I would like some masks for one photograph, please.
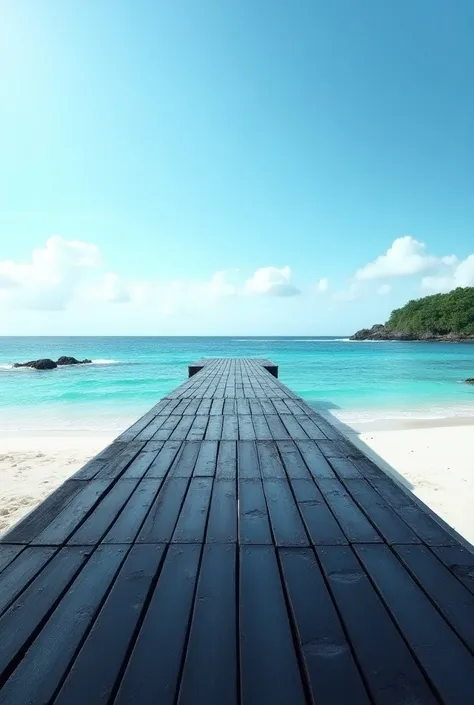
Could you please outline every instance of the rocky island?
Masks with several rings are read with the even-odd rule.
[[[470,342],[474,342],[474,287],[461,287],[445,294],[438,294],[409,301],[404,307],[393,310],[386,324],[378,324],[358,331],[349,339],[357,341],[369,340],[406,341]]]
[[[74,365],[89,364],[93,361],[89,359],[79,360],[73,357],[67,356],[62,356],[56,361],[46,358],[30,361],[23,363],[15,363],[12,367],[17,368],[26,367],[41,370],[55,369],[59,366],[65,366]]]

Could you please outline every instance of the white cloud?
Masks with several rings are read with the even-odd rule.
[[[446,292],[458,287],[474,286],[474,254],[471,254],[465,259],[459,262],[455,259],[450,271],[441,275],[427,276],[422,279],[421,286],[422,290],[429,293],[433,293]]]
[[[363,267],[356,272],[355,276],[356,280],[372,280],[393,277],[413,275],[444,266],[453,266],[457,260],[454,255],[439,258],[428,254],[424,244],[407,235],[396,239],[385,253]]]
[[[322,293],[328,291],[329,287],[329,282],[328,278],[322,278],[316,282],[316,290]]]
[[[390,293],[392,288],[389,284],[383,284],[378,288],[377,293],[380,295],[386,295]]]
[[[116,273],[106,273],[100,283],[97,293],[99,299],[110,302],[117,303],[128,303],[131,299],[131,295],[129,287]]]
[[[128,303],[136,307],[153,310],[164,315],[187,314],[195,312],[201,308],[218,305],[219,301],[234,297],[269,295],[274,296],[290,296],[301,293],[292,282],[291,268],[264,267],[256,270],[247,281],[237,270],[216,271],[209,277],[204,277],[193,280],[179,278],[169,281],[163,281],[150,279],[136,280],[127,279],[114,272],[109,272],[104,268],[98,247],[91,243],[54,236],[48,239],[44,246],[33,251],[28,262],[0,261],[0,302],[10,306],[25,309],[60,310],[75,302],[82,302],[88,305],[95,303]]]
[[[100,262],[100,253],[96,246],[85,242],[74,240],[68,241],[58,236],[53,236],[48,239],[44,247],[33,250],[30,262],[19,263],[8,260],[0,261],[0,298],[14,306],[22,308],[58,310],[65,308],[74,297],[78,287],[88,279],[90,272],[98,267]]]
[[[245,282],[244,288],[244,292],[251,295],[293,296],[300,294],[300,290],[291,283],[292,273],[289,265],[280,269],[273,267],[264,267],[256,270],[252,277]]]

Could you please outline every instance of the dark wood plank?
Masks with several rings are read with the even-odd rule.
[[[137,542],[142,543],[166,543],[170,541],[174,531],[189,482],[188,478],[179,478],[170,478],[165,481],[153,503],[138,535]]]
[[[176,414],[171,415],[167,416],[159,428],[155,432],[153,436],[153,440],[158,441],[164,441],[168,440],[182,417]]]
[[[457,545],[458,546],[438,547],[433,547],[431,549],[446,566],[464,585],[474,596],[474,554],[464,547]]]
[[[210,415],[208,425],[206,431],[205,438],[209,440],[214,440],[216,441],[221,439],[222,435],[223,417],[215,415]]]
[[[223,417],[222,436],[222,440],[238,440],[238,417],[231,415],[227,415]]]
[[[388,504],[371,486],[364,478],[344,480],[344,485],[351,495],[366,514],[387,543],[414,544],[420,543],[419,537],[411,530]]]
[[[275,705],[306,705],[305,691],[299,667],[281,583],[274,547],[252,546],[241,549],[240,562],[240,651],[241,673],[241,702],[247,705],[261,705],[266,702]]]
[[[191,416],[183,416],[178,423],[173,431],[170,436],[170,440],[185,440],[195,419]]]
[[[288,413],[280,416],[280,419],[284,425],[288,432],[291,438],[296,441],[301,440],[307,440],[308,436],[305,431],[299,423],[296,417],[292,416],[292,415]]]
[[[328,462],[324,457],[314,441],[299,441],[297,445],[303,458],[313,477],[319,479],[335,479],[336,476],[332,468]]]
[[[174,461],[169,473],[169,477],[177,478],[179,477],[186,478],[190,478],[194,471],[195,466],[201,447],[201,443],[187,441],[182,444],[181,448]]]
[[[146,479],[157,478],[162,478],[166,476],[173,463],[177,457],[182,447],[182,441],[168,441],[163,442],[162,447],[150,465],[145,475]],[[123,477],[127,476],[128,470],[127,472]]]
[[[345,454],[341,448],[335,441],[329,440],[320,440],[316,442],[318,447],[323,454],[327,458],[341,458],[346,457]]]
[[[222,416],[223,412],[224,400],[222,399],[221,399],[216,398],[212,399],[212,405],[210,413],[212,415]]]
[[[418,586],[387,546],[357,546],[357,553],[380,593],[399,628],[443,701],[453,705],[465,705],[472,697],[472,689],[474,682],[474,657],[443,618],[426,595]]]
[[[237,445],[237,452],[238,474],[239,479],[260,479],[261,477],[259,459],[257,451],[257,446],[254,442],[248,441],[240,441]]]
[[[283,424],[279,416],[275,415],[265,415],[265,418],[272,434],[274,440],[291,440],[291,437],[286,428]]]
[[[3,613],[14,600],[28,585],[54,555],[56,552],[54,548],[38,547],[27,547],[22,554],[21,560],[17,560],[11,563],[0,575],[0,614]]]
[[[211,414],[212,399],[201,399],[203,400],[198,400],[200,401],[199,406],[196,413],[200,415],[204,415],[209,416],[210,412]]]
[[[137,435],[135,440],[140,441],[150,441],[154,436],[157,430],[162,426],[166,419],[166,415],[159,415],[154,418],[141,432]]]
[[[276,415],[277,413],[275,408],[271,400],[266,398],[263,398],[259,400],[265,415]]]
[[[331,458],[329,462],[335,473],[338,478],[343,479],[363,479],[363,476],[353,463],[349,458]]]
[[[272,544],[272,537],[266,502],[261,480],[257,480],[239,479],[239,540],[241,544]]]
[[[333,705],[370,705],[371,701],[368,695],[352,654],[339,618],[313,551],[309,549],[280,549],[279,554],[285,583],[306,669],[308,673],[314,702],[329,703]]]
[[[161,573],[115,700],[115,705],[129,705],[135,703],[142,705],[174,705],[177,691],[181,665],[187,636],[200,560],[201,546],[188,544],[172,546],[168,550]]]
[[[286,480],[287,476],[279,454],[277,445],[273,442],[266,442],[262,441],[257,443],[257,447],[260,467],[261,476],[265,479],[272,480],[277,479],[282,480]]]
[[[292,488],[307,531],[313,545],[343,545],[348,543],[347,539],[333,514],[326,503],[321,493],[315,484],[313,480],[292,480]]]
[[[303,429],[309,439],[316,440],[323,440],[326,438],[323,432],[310,417],[301,414],[301,410],[298,415],[295,416],[295,418],[299,424]],[[289,400],[285,401],[288,405]]]
[[[24,546],[20,545],[14,545],[0,544],[0,573],[24,550]]]
[[[216,479],[223,480],[223,479],[232,480],[236,480],[237,474],[237,442],[233,441],[221,441],[219,444],[219,449],[216,466]]]
[[[199,451],[193,473],[194,477],[199,476],[212,477],[216,474],[216,469],[218,446],[218,441],[203,441],[200,445]]]
[[[77,657],[57,697],[54,701],[55,705],[79,705],[108,702],[113,692],[115,683],[120,673],[139,621],[142,612],[145,608],[147,597],[154,586],[154,581],[160,568],[164,554],[164,546],[156,545],[137,545],[132,547],[92,628]],[[97,662],[100,653],[100,666]]]
[[[194,417],[192,425],[186,437],[188,440],[192,440],[197,441],[202,440],[205,436],[206,431],[208,422],[208,417],[203,415],[199,415]]]
[[[57,607],[29,649],[27,658],[22,660],[3,686],[0,702],[12,705],[24,705],[31,702],[44,703],[51,701],[74,656],[77,649],[95,617],[102,601],[126,554],[126,548],[117,546],[105,546],[96,550],[65,594]]]
[[[72,500],[61,512],[52,515],[50,523],[45,528],[34,540],[35,545],[52,545],[56,546],[65,543],[74,531],[87,517],[106,492],[110,486],[110,480],[92,480],[83,487],[82,491],[76,494]]]
[[[350,542],[359,543],[382,543],[383,539],[340,482],[337,480],[318,479],[317,484],[330,508]]]
[[[236,404],[236,410],[239,417],[242,415],[249,415],[251,412],[249,401],[248,399],[244,398],[238,398]]]
[[[256,440],[256,434],[253,425],[253,417],[249,414],[245,415],[238,415],[239,433],[239,438],[242,440]]]
[[[90,546],[99,543],[123,508],[137,486],[139,480],[118,480],[114,486],[103,498],[98,504],[89,516],[68,540],[68,545]]]
[[[97,474],[94,479],[97,480],[111,480],[119,478],[130,464],[143,448],[144,444],[143,442],[133,441],[128,443],[126,448],[109,461]]]
[[[62,511],[85,486],[82,482],[74,480],[69,480],[64,483],[50,495],[30,513],[3,536],[3,542],[8,543],[28,543],[44,529],[51,522],[51,518]]]
[[[140,483],[110,528],[102,543],[128,544],[134,542],[157,495],[164,478],[157,478],[149,479],[145,478]]]
[[[305,546],[309,545],[308,539],[301,516],[288,483],[286,480],[274,480],[264,479],[263,484],[274,538],[276,546]]]
[[[196,602],[189,637],[178,700],[178,705],[195,705],[199,703],[237,705],[237,649],[235,588],[236,584],[236,550],[234,546],[216,545],[207,545],[204,550],[197,591]]]
[[[237,506],[236,483],[235,479],[231,480],[217,480],[214,482],[206,535],[206,542],[211,543],[235,543],[237,540]]]
[[[402,488],[397,485],[389,478],[383,476],[380,470],[379,475],[370,477],[369,481],[394,510],[415,533],[427,544],[431,546],[443,546],[458,545],[457,540],[442,527],[428,511],[424,509],[411,498]],[[356,467],[360,468],[360,460],[354,460]]]
[[[0,651],[0,692],[2,683],[21,659],[29,643],[33,642],[44,621],[53,609],[56,603],[87,559],[87,552],[74,546],[61,549],[47,563],[43,562],[42,567],[27,588],[11,602],[11,606],[4,613],[0,619],[1,646]],[[51,549],[39,548],[27,549],[40,554],[48,551],[52,555]]]
[[[126,443],[135,439],[140,432],[153,420],[158,412],[153,409],[152,408],[149,412],[139,419],[121,434],[116,440],[117,441]]]
[[[419,703],[425,705],[434,705],[438,702],[400,633],[395,626],[378,595],[350,547],[325,547],[316,549],[328,582],[329,587],[345,628],[352,649],[374,702],[378,705],[399,705],[403,703]]]
[[[213,480],[212,478],[208,478],[192,477],[186,496],[172,539],[172,543],[201,543],[204,537],[209,509]]]
[[[299,479],[311,479],[311,475],[295,443],[291,441],[280,441],[276,443],[287,474],[290,480]]]
[[[449,623],[469,648],[474,652],[474,597],[427,547],[421,546],[398,545],[394,547],[394,551]]]
[[[132,462],[121,476],[120,480],[140,479],[145,475],[157,456],[160,448],[156,448],[152,452],[143,450],[139,454]],[[163,446],[163,442],[159,442],[159,446]]]
[[[267,422],[265,416],[256,414],[252,416],[253,424],[255,435],[258,440],[272,440],[273,437]]]
[[[225,398],[224,401],[223,410],[223,414],[226,415],[230,415],[235,416],[237,412],[235,399],[229,398]]]

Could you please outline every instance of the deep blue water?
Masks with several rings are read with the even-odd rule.
[[[269,357],[280,367],[280,379],[311,403],[321,404],[348,420],[406,416],[428,417],[458,415],[474,415],[474,388],[462,382],[467,377],[474,377],[474,344],[371,342],[355,343],[343,338],[268,338],[170,337],[14,338],[0,338],[0,429],[72,428],[119,429],[152,406],[157,400],[185,379],[189,363],[202,357]],[[73,368],[69,367],[44,372],[11,369],[12,362],[43,357],[56,358],[63,354],[91,358],[95,364]]]

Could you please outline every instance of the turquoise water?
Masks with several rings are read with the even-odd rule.
[[[474,415],[474,388],[461,382],[467,377],[474,377],[474,344],[373,342],[355,343],[342,338],[165,338],[75,337],[71,338],[0,338],[0,429],[80,429],[119,430],[149,408],[161,397],[185,379],[189,363],[202,357],[269,357],[279,365],[281,380],[310,402],[332,410],[342,419],[350,421],[411,416],[421,418]],[[94,364],[42,372],[26,369],[11,369],[12,362],[45,357],[57,358],[61,355],[92,358]]]

